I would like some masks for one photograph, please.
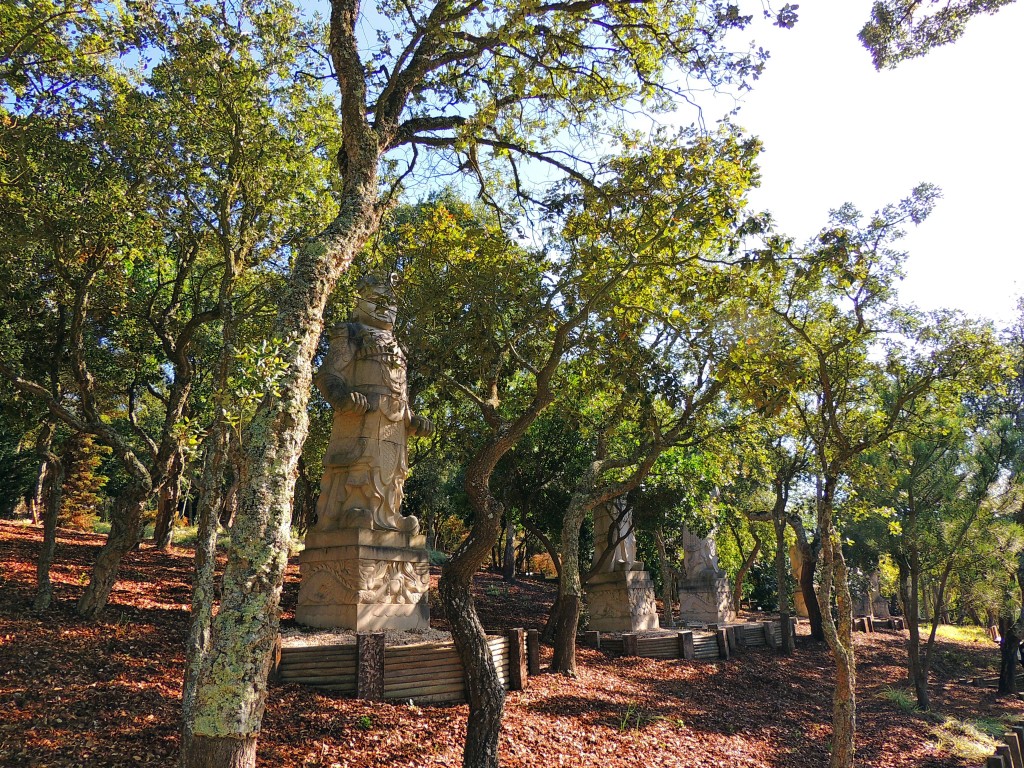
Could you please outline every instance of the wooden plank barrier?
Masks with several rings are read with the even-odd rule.
[[[1021,768],[1024,764],[1024,726],[1014,724],[1003,736],[1004,743],[997,746],[994,754],[988,757],[985,764],[982,768]]]
[[[280,660],[274,671],[275,678],[283,682],[294,682],[334,692],[373,700],[382,699],[412,700],[421,703],[456,702],[465,700],[465,685],[463,668],[452,641],[386,647],[383,633],[358,633],[356,644],[281,648]],[[499,679],[506,690],[519,690],[525,687],[529,669],[527,659],[527,632],[515,628],[502,636],[489,636],[487,641]]]

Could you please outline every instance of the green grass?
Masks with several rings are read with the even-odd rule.
[[[897,708],[906,713],[911,714],[919,711],[916,699],[909,689],[886,686],[880,695],[881,698],[895,704]]]
[[[943,639],[958,642],[966,642],[992,644],[986,628],[975,626],[961,626],[940,624],[936,633],[937,639]],[[921,630],[922,640],[926,640],[931,630],[931,624],[922,623]]]
[[[1006,729],[1006,725],[997,720],[986,718],[961,720],[947,716],[938,724],[931,729],[931,733],[938,747],[953,756],[975,763],[983,763],[988,756],[993,754],[999,742],[994,737],[1002,734]]]

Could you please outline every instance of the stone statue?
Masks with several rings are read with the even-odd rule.
[[[722,577],[726,574],[720,569],[713,534],[705,538],[692,533],[684,526],[682,534],[684,557],[683,563],[687,582],[711,581]]]
[[[397,310],[391,283],[370,277],[363,282],[355,310],[349,321],[330,329],[328,354],[313,381],[334,409],[332,430],[325,457],[315,530],[322,532],[344,528],[366,528],[416,534],[420,525],[414,516],[403,517],[400,511],[404,483],[408,474],[407,441],[410,436],[428,435],[434,430],[429,420],[413,414],[408,401],[406,359],[393,334]]]
[[[605,572],[634,570],[636,563],[636,540],[633,532],[632,513],[625,505],[625,500],[621,498],[596,508],[594,512],[594,554],[593,567],[597,568],[610,544],[613,550],[601,566],[600,571]]]

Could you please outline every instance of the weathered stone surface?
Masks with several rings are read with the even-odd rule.
[[[679,585],[680,620],[695,623],[727,623],[736,617],[732,607],[730,586],[727,578],[722,577],[710,581],[700,582],[684,582]]]
[[[622,570],[596,574],[588,581],[586,597],[590,620],[589,629],[607,632],[632,632],[660,629],[653,584],[647,572],[642,569],[642,565],[634,563],[634,567],[639,565],[639,569],[626,571]]]
[[[592,567],[603,572],[624,571],[635,570],[636,558],[636,543],[633,531],[632,513],[626,506],[625,499],[620,498],[594,509],[594,555]],[[605,552],[609,549],[613,550],[606,557]]]
[[[352,318],[330,330],[330,349],[314,381],[334,409],[332,431],[325,458],[315,526],[308,532],[300,562],[302,580],[295,620],[308,626],[345,628],[358,631],[426,629],[429,625],[427,594],[429,586],[428,556],[416,517],[401,515],[404,482],[408,474],[407,443],[409,436],[429,434],[434,429],[428,420],[412,414],[407,395],[405,356],[392,334],[396,310],[390,283],[371,279],[365,283]]]

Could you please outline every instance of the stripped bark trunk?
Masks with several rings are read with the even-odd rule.
[[[42,497],[46,499],[46,508],[43,517],[44,531],[37,569],[37,588],[33,609],[37,611],[47,610],[52,600],[52,588],[50,573],[55,551],[57,523],[60,512],[62,497],[62,487],[65,477],[64,462],[55,454],[49,454],[46,463],[46,487]]]

